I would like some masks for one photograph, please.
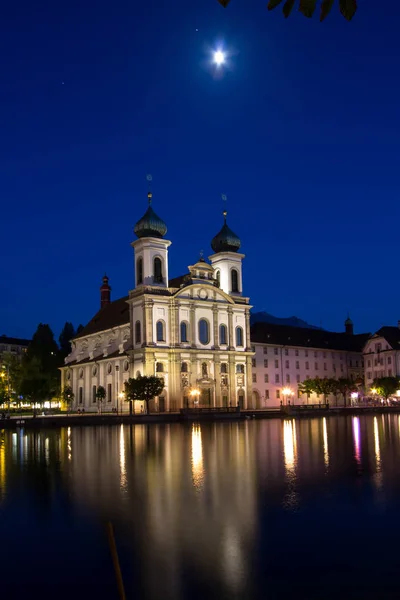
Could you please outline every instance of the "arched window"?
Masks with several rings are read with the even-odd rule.
[[[236,373],[239,373],[244,374],[244,365],[242,364],[237,364],[236,367]]]
[[[239,346],[243,346],[243,331],[242,327],[236,327],[236,346],[241,347]]]
[[[180,334],[181,342],[188,342],[188,324],[184,321],[182,321],[180,325]]]
[[[139,285],[143,283],[143,261],[142,257],[139,257],[136,263],[137,277],[137,285]]]
[[[220,272],[221,271],[217,270],[215,276],[218,287],[220,287]]]
[[[227,344],[227,329],[226,325],[222,324],[221,323],[219,332],[220,334],[220,344],[225,345]]]
[[[156,339],[158,342],[162,342],[165,341],[165,325],[163,321],[162,320],[158,320],[156,326]]]
[[[156,365],[156,372],[161,373],[159,372],[164,372],[164,367],[163,363],[159,362],[157,362]]]
[[[209,324],[207,320],[205,319],[200,319],[198,323],[198,332],[199,340],[201,344],[206,345],[208,344],[210,340],[209,331]]]
[[[162,266],[161,258],[157,257],[155,258],[154,259],[154,273],[153,280],[154,278],[154,283],[162,283],[163,281]]]
[[[221,373],[222,373],[226,374],[227,372],[227,365],[226,363],[222,363],[221,366]]]
[[[207,378],[208,376],[208,370],[207,363],[203,362],[202,365],[202,377]]]
[[[186,362],[182,362],[181,365],[181,372],[186,372],[184,373],[188,372],[188,364]]]
[[[238,272],[236,269],[232,269],[231,272],[231,291],[234,292],[239,292],[238,277]]]
[[[136,344],[140,344],[141,342],[141,325],[140,321],[136,321],[135,326],[135,342]]]

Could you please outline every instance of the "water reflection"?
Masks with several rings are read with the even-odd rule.
[[[325,417],[324,417],[322,421],[323,425],[323,441],[324,461],[326,466],[328,467],[329,465],[329,455],[328,438],[327,425],[327,421]]]
[[[354,452],[356,460],[359,465],[361,465],[361,453],[360,430],[360,421],[359,417],[352,417],[353,443],[354,441]]]
[[[387,480],[397,482],[397,454],[400,447],[400,419],[396,416],[382,418],[370,416],[320,419],[247,421],[238,423],[179,425],[149,425],[65,429],[42,432],[30,431],[0,432],[0,506],[15,529],[23,515],[27,522],[40,522],[41,530],[48,528],[44,542],[62,554],[65,545],[58,542],[68,534],[70,522],[58,536],[56,524],[70,512],[74,519],[81,518],[84,525],[73,530],[74,562],[88,566],[79,572],[82,582],[89,585],[91,572],[96,572],[100,583],[110,565],[104,529],[105,521],[112,521],[121,553],[128,596],[149,600],[199,598],[264,598],[265,588],[260,585],[258,596],[253,590],[257,580],[264,582],[269,564],[278,569],[294,539],[302,539],[307,522],[307,537],[321,534],[320,525],[313,525],[316,510],[325,510],[331,514],[340,509],[342,517],[354,502],[351,518],[343,520],[345,528],[351,527],[364,504],[360,491],[368,486],[375,501],[384,497],[387,508]],[[75,557],[81,544],[88,540],[92,546],[81,559]],[[16,547],[7,568],[12,569],[23,549]],[[56,560],[71,561],[71,549]],[[326,515],[314,522],[330,527]],[[0,560],[7,561],[9,554],[0,547]],[[99,555],[104,549],[105,565],[99,566]],[[345,502],[340,504],[341,489],[346,489]],[[44,552],[38,535],[39,554]],[[23,510],[14,508],[23,502]],[[16,572],[13,583],[19,585]],[[352,549],[353,560],[359,555]]]
[[[295,421],[289,420],[285,420],[283,425],[284,429],[284,457],[286,469],[289,476],[294,475],[296,456],[297,449],[296,438],[296,432]]]
[[[192,468],[193,484],[196,488],[200,490],[202,486],[203,478],[203,454],[202,445],[201,430],[200,425],[194,424],[192,426],[192,438],[191,442],[192,450]]]

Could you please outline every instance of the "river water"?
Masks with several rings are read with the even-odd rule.
[[[0,589],[2,598],[22,598],[28,595],[42,599],[119,598],[105,529],[108,522],[113,524],[127,598],[136,600],[223,599],[339,598],[397,598],[400,524],[400,418],[396,415],[371,415],[296,420],[256,420],[234,423],[142,425],[33,431],[0,431]]]

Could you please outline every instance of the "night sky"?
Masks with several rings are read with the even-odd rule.
[[[0,334],[31,337],[39,321],[50,323],[57,335],[65,320],[86,323],[99,308],[99,288],[104,271],[109,275],[114,300],[133,288],[133,226],[146,210],[147,172],[153,175],[153,208],[167,222],[170,246],[170,278],[185,273],[201,252],[211,254],[210,241],[222,225],[222,192],[228,196],[228,224],[243,239],[245,292],[255,308],[282,317],[294,315],[327,329],[340,330],[349,310],[357,332],[375,330],[383,324],[395,325],[400,317],[398,264],[399,246],[399,34],[400,7],[389,1],[377,11],[372,0],[361,2],[356,17],[348,24],[335,10],[322,25],[316,17],[309,21],[295,11],[287,22],[279,9],[268,13],[265,0],[233,0],[226,10],[215,0],[154,0],[147,2],[75,0],[21,2],[3,5],[0,27],[0,178],[2,262],[0,290]],[[210,51],[220,45],[230,54],[230,64],[218,78],[210,64]]]

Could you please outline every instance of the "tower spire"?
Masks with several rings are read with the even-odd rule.
[[[101,302],[101,308],[102,308],[110,304],[111,300],[111,288],[109,284],[109,279],[108,277],[105,273],[103,277],[103,282],[100,288],[101,296],[100,298]]]
[[[223,203],[223,209],[224,223],[226,223],[227,215],[227,213],[228,215],[226,206],[227,204],[227,198],[226,194],[222,194],[221,196]]]
[[[148,202],[150,206],[152,202],[152,193],[151,188],[152,176],[151,174],[147,174],[146,178],[148,183],[148,194],[147,192]]]

